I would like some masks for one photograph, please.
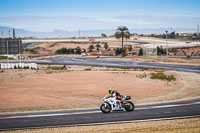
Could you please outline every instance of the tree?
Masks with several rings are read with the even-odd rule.
[[[130,33],[127,27],[125,26],[119,26],[116,31],[115,36],[117,39],[122,38],[122,50],[123,48],[124,37],[126,39],[128,39],[130,38]],[[122,56],[124,56],[123,52],[124,50],[122,52]]]
[[[175,31],[173,31],[172,33],[171,31],[170,38],[175,38],[176,36]]]
[[[104,45],[104,48],[107,50],[109,46],[108,47],[107,41]]]
[[[57,52],[54,53],[59,54],[66,54],[67,53],[67,49],[66,48],[62,48],[55,51]]]
[[[101,35],[102,37],[106,37],[108,36],[104,33],[102,33]]]
[[[81,49],[78,45],[76,49],[75,47],[75,54],[81,54]]]
[[[132,51],[132,45],[128,45],[128,50],[131,51]]]
[[[120,55],[121,53],[121,49],[119,48],[118,47],[115,51],[116,56],[117,55]]]
[[[60,48],[62,49],[58,49],[56,52],[56,54],[74,54],[74,49],[72,48],[67,49],[65,48]]]
[[[88,48],[89,52],[93,52],[92,51],[94,48],[93,44],[92,46],[91,44]]]
[[[124,53],[124,55],[126,55],[125,52],[126,52],[126,48],[121,49],[123,48],[117,48],[115,51],[116,56],[117,55],[121,55],[120,54]]]
[[[98,44],[96,46],[98,52],[100,47],[102,47]]]
[[[141,47],[139,51],[139,56],[143,56],[143,49]]]
[[[157,46],[157,55],[161,55],[161,50],[159,46]]]

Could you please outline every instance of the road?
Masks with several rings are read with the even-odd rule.
[[[48,62],[46,61],[25,61],[27,62],[22,61],[22,63],[33,63],[51,65],[73,65],[92,66],[106,67],[115,68],[137,68],[144,69],[148,68],[153,69],[160,69],[176,71],[191,72],[196,73],[200,73],[200,66],[184,65],[169,64],[153,63],[138,62],[126,61],[114,61],[112,57],[112,59],[110,58],[78,58],[68,57],[62,58],[56,57],[58,58],[51,59],[50,58]],[[12,63],[14,62],[9,62]]]
[[[192,100],[194,101],[189,101],[173,103],[142,106],[137,106],[136,104],[136,109],[132,112],[118,111],[112,112],[108,114],[104,114],[99,110],[85,110],[75,111],[61,112],[47,113],[29,114],[7,115],[0,115],[0,130],[10,130],[23,129],[38,128],[55,127],[72,126],[89,125],[112,124],[117,123],[140,122],[144,121],[161,120],[188,118],[200,117],[200,100]]]
[[[51,59],[50,62],[47,62],[37,61],[34,63],[41,64],[47,64],[64,65],[76,65],[93,66],[107,67],[116,68],[151,68],[168,70],[179,71],[189,72],[200,73],[200,66],[182,65],[168,64],[150,63],[139,62],[123,61],[114,61],[109,59],[111,58],[85,58],[87,59],[79,58],[54,58],[56,59]]]

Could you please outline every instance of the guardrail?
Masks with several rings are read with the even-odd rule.
[[[37,64],[35,63],[0,63],[0,69],[37,69]]]

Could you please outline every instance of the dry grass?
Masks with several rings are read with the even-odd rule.
[[[162,133],[199,133],[200,131],[200,118],[189,118],[191,119],[187,119],[167,120],[160,121],[140,122],[134,123],[114,124],[103,125],[93,126],[85,126],[67,127],[53,128],[35,129],[22,130],[10,131],[6,131],[5,133],[52,133],[132,133],[130,132],[139,133],[143,132]]]

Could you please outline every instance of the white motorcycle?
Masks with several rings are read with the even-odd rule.
[[[132,98],[130,97],[132,96],[127,96],[123,97],[123,99],[125,102],[126,103],[121,103],[121,101],[116,99],[116,97],[111,97],[105,96],[102,100],[102,105],[101,103],[100,109],[103,113],[107,113],[117,110],[115,111],[119,110],[128,111],[133,111],[135,109],[135,105],[130,101],[126,101]]]

